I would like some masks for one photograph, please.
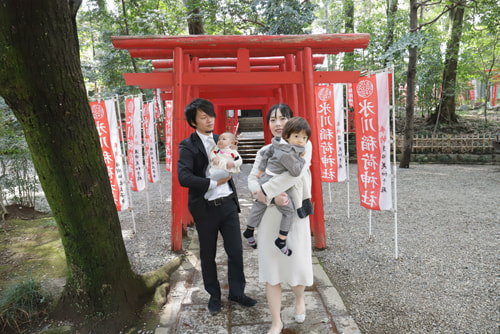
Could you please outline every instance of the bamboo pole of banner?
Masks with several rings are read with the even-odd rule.
[[[394,226],[395,226],[394,230],[395,236],[394,234],[395,246],[395,259],[399,259],[398,250],[398,232],[397,199],[397,179],[396,156],[396,136],[395,115],[396,111],[395,94],[395,84],[394,69],[394,65],[392,65],[390,71],[392,74],[391,80],[392,96],[392,121],[393,125],[392,129],[393,133],[393,163],[394,197],[394,204],[393,208],[394,212]]]
[[[135,213],[133,209],[132,192],[128,175],[129,175],[128,166],[128,157],[124,163],[126,176],[125,179],[125,183],[127,187],[129,200],[129,212],[131,212],[132,219],[133,223],[133,230],[135,235],[136,233]],[[120,138],[122,149],[122,155],[127,156],[124,145],[123,130],[122,132],[121,126],[122,122],[121,117],[120,105],[118,96],[116,94],[117,110],[120,127],[119,128]],[[125,93],[124,98],[126,101],[126,95]]]
[[[372,231],[372,210],[370,209],[368,209],[369,215],[369,239],[372,239],[373,238]]]
[[[145,185],[146,196],[147,202],[147,206],[148,216],[150,216],[150,208],[149,191],[149,180],[146,180]]]
[[[345,119],[344,120],[344,130],[345,144],[346,142],[345,149],[346,149],[345,154],[346,177],[347,199],[347,218],[350,219],[350,191],[349,160],[349,109],[348,94],[349,94],[347,85],[345,85],[346,89],[344,115]]]
[[[332,203],[332,195],[331,186],[332,182],[328,182],[329,198],[329,202]],[[332,95],[334,98],[334,91],[335,93],[334,86],[335,85],[327,83],[326,85],[328,88],[332,87]],[[334,105],[334,118],[335,116],[335,103]]]

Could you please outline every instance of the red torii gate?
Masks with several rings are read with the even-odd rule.
[[[132,57],[153,60],[154,69],[152,73],[123,73],[127,85],[136,85],[143,89],[158,88],[168,93],[162,97],[173,99],[173,144],[171,246],[172,250],[177,251],[182,249],[182,233],[193,220],[187,209],[187,189],[180,187],[177,177],[178,144],[190,134],[191,128],[186,125],[183,112],[186,104],[196,97],[203,97],[212,101],[217,115],[224,115],[226,110],[252,108],[263,110],[263,117],[272,104],[283,102],[289,104],[296,115],[306,118],[310,124],[314,135],[311,139],[314,148],[319,148],[318,143],[315,107],[314,85],[318,83],[356,83],[359,78],[359,71],[314,71],[314,65],[320,58],[314,55],[334,54],[367,48],[370,34],[320,34],[314,35],[246,36],[211,36],[203,35],[181,36],[115,36],[111,38],[116,49],[128,49]],[[313,203],[315,212],[311,217],[311,227],[316,247],[322,249],[326,248],[319,151],[314,149],[311,166]],[[218,117],[215,132],[224,131],[224,117]],[[270,141],[268,130],[264,127],[266,142]]]

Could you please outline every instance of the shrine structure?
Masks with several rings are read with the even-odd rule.
[[[162,100],[173,100],[172,169],[171,247],[174,252],[182,249],[182,236],[192,219],[187,208],[187,189],[180,186],[177,176],[177,166],[179,143],[193,131],[187,124],[184,115],[184,107],[194,98],[201,97],[213,102],[216,114],[215,134],[225,131],[230,120],[226,115],[226,110],[260,109],[264,119],[272,104],[287,103],[296,115],[307,119],[312,129],[311,141],[314,148],[311,165],[313,214],[310,219],[315,248],[322,249],[326,247],[318,133],[316,117],[314,85],[322,83],[357,83],[360,75],[360,71],[315,71],[315,65],[321,63],[325,55],[364,49],[368,46],[369,34],[317,34],[313,35],[217,36],[201,35],[179,36],[112,36],[112,43],[116,49],[127,49],[132,57],[152,60],[152,73],[124,73],[126,85],[134,85],[144,89],[160,89]],[[264,126],[264,136],[267,144],[272,139],[269,130]]]

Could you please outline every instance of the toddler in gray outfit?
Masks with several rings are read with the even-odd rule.
[[[305,146],[311,135],[311,128],[305,119],[300,117],[294,117],[286,123],[282,133],[282,138],[274,137],[270,147],[262,152],[262,158],[259,168],[259,184],[263,184],[270,180],[273,176],[286,172],[295,177],[299,176],[305,164],[304,156]],[[287,205],[275,205],[282,215],[280,226],[279,236],[275,241],[275,245],[280,249],[282,253],[288,256],[292,255],[292,250],[287,247],[286,241],[288,232],[294,219],[295,207],[289,191],[290,189],[286,191],[289,196],[289,200]],[[256,200],[252,206],[247,224],[247,228],[243,234],[250,246],[257,247],[254,235],[255,228],[259,225],[267,207],[267,205]]]

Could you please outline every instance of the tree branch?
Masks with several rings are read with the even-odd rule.
[[[420,6],[424,7],[427,6],[432,6],[437,5],[442,3],[442,0],[440,0],[434,3],[429,3],[433,0],[424,0],[426,1],[421,1],[419,5]]]
[[[73,18],[76,18],[76,15],[79,8],[82,2],[82,0],[68,0],[69,10],[70,8],[70,13]]]
[[[430,21],[423,23],[419,25],[415,28],[414,29],[410,29],[410,32],[416,31],[420,30],[425,26],[432,24],[438,20],[445,14],[449,12],[451,10],[455,8],[459,5],[459,2],[457,2],[450,6],[451,5],[446,5],[441,13],[436,17]]]
[[[246,19],[242,18],[242,20],[243,22],[252,23],[256,25],[258,25],[264,28],[267,28],[267,25],[263,23],[258,21],[257,17],[256,16],[254,20]]]

